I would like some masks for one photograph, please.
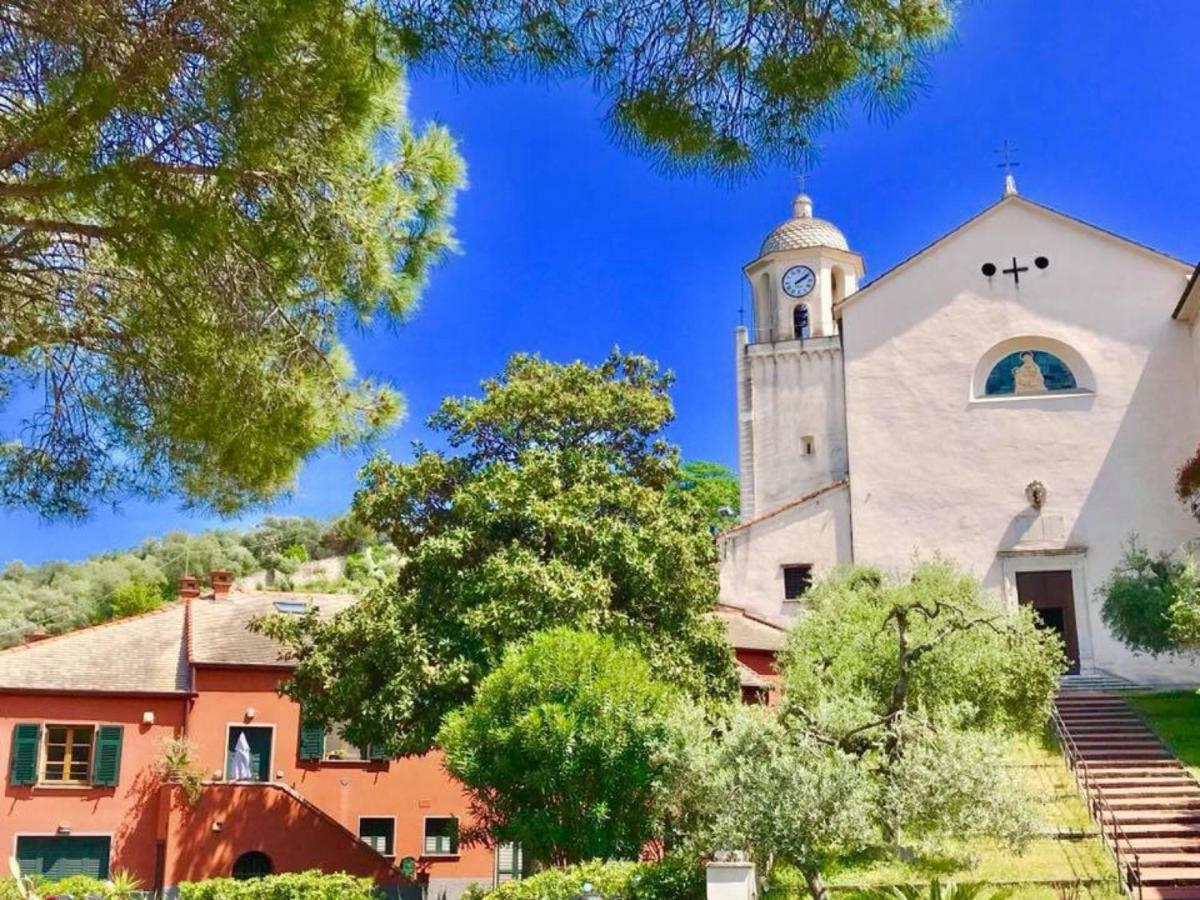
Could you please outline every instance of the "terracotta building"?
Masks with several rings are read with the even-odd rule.
[[[319,869],[365,875],[403,895],[424,885],[429,897],[453,900],[471,882],[490,884],[519,875],[520,860],[515,848],[459,845],[458,826],[470,813],[460,786],[443,770],[438,753],[393,761],[346,744],[333,733],[301,727],[299,707],[276,690],[289,671],[274,641],[246,630],[251,619],[269,612],[300,612],[311,602],[326,616],[354,601],[347,596],[236,591],[216,572],[211,596],[197,597],[193,581],[183,586],[183,601],[151,612],[0,651],[0,759],[7,759],[0,830],[0,847],[17,858],[24,871],[55,877],[82,872],[104,877],[120,869],[132,873],[144,886],[159,889],[210,877]],[[774,677],[773,652],[782,645],[783,631],[773,623],[724,606],[719,612],[736,649],[745,699],[769,698]],[[164,744],[178,737],[189,740],[204,777],[197,801],[160,775]]]

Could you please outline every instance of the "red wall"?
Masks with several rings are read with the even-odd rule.
[[[16,835],[53,834],[62,826],[75,835],[101,834],[112,835],[111,869],[131,871],[146,887],[154,883],[156,832],[159,826],[157,762],[163,741],[181,732],[186,700],[180,699],[0,694],[0,761],[4,774],[4,790],[0,816],[0,852],[6,858],[14,852]],[[114,788],[51,786],[14,787],[8,783],[13,725],[24,722],[120,724],[124,726],[119,784]],[[145,710],[155,713],[155,723],[147,727],[141,723]]]
[[[321,868],[395,880],[394,872],[356,839],[359,817],[395,817],[395,857],[417,856],[421,873],[436,878],[476,878],[490,883],[494,862],[490,847],[463,847],[456,856],[422,858],[424,817],[454,815],[465,825],[469,815],[466,796],[441,766],[439,755],[383,762],[303,762],[298,759],[299,707],[276,692],[284,673],[275,669],[201,669],[197,673],[197,697],[173,699],[0,694],[0,760],[6,781],[0,817],[0,852],[6,857],[14,851],[16,834],[53,834],[64,825],[74,834],[112,834],[111,870],[128,870],[147,887],[155,885],[156,840],[166,840],[164,884],[230,874],[233,859],[248,850],[262,850],[272,858],[277,872]],[[19,722],[125,724],[119,785],[115,788],[14,787],[7,784],[13,726]],[[320,809],[321,816],[281,790],[256,786],[212,785],[195,809],[185,804],[179,791],[160,792],[157,764],[163,740],[184,732],[186,705],[186,729],[208,778],[223,778],[228,725],[274,726],[271,775]],[[155,712],[155,725],[141,725],[146,710]],[[256,711],[252,721],[244,715],[249,707]]]
[[[277,785],[224,784],[207,787],[195,807],[187,803],[178,788],[169,799],[170,820],[165,884],[202,880],[215,874],[227,875],[239,855],[252,849],[265,853],[272,861],[276,872],[309,870],[344,871],[385,884],[402,880],[387,862],[315,808],[300,801]]]
[[[198,748],[201,763],[209,774],[223,772],[228,728],[230,724],[274,726],[272,776],[290,787],[356,835],[359,817],[396,817],[396,859],[414,855],[432,877],[475,877],[491,881],[494,857],[489,847],[463,847],[459,856],[421,859],[425,816],[457,816],[464,825],[469,817],[469,804],[459,785],[442,768],[439,754],[384,762],[347,761],[311,762],[298,759],[299,707],[276,692],[284,673],[277,670],[223,669],[199,669],[197,676],[198,695],[189,718],[189,735]],[[249,707],[256,711],[252,721],[244,716]]]

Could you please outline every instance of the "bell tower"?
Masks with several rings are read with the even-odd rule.
[[[793,201],[792,216],[767,234],[757,258],[743,268],[753,296],[753,321],[749,329],[739,326],[736,337],[736,361],[740,483],[743,521],[782,505],[847,476],[844,386],[837,304],[855,291],[864,272],[862,257],[851,250],[842,232],[833,223],[814,217],[811,197],[801,192]]]

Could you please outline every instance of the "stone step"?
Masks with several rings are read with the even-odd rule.
[[[1184,886],[1164,887],[1148,886],[1140,890],[1133,888],[1133,896],[1139,900],[1200,900],[1200,886]]]
[[[1121,830],[1123,838],[1135,842],[1141,839],[1154,840],[1160,846],[1179,846],[1176,841],[1181,840],[1196,841],[1196,846],[1200,847],[1200,823],[1180,822],[1121,822]]]
[[[1132,713],[1131,709],[1064,709],[1057,716],[1069,725],[1075,722],[1086,725],[1086,722],[1105,721],[1138,722],[1141,726],[1147,724]]]
[[[1177,760],[1173,759],[1165,761],[1150,761],[1142,766],[1123,766],[1108,767],[1097,765],[1088,765],[1086,774],[1092,779],[1099,780],[1112,777],[1127,778],[1150,777],[1170,777],[1174,778],[1187,777],[1188,774]]]
[[[1151,777],[1137,778],[1123,778],[1117,777],[1101,779],[1092,779],[1084,784],[1094,792],[1098,791],[1107,796],[1112,796],[1114,792],[1118,792],[1131,789],[1140,793],[1145,792],[1155,794],[1162,790],[1192,790],[1200,787],[1194,780],[1186,777],[1171,778]]]
[[[1113,797],[1106,792],[1102,796],[1103,801],[1107,808],[1115,811],[1128,810],[1153,810],[1194,811],[1200,813],[1200,791],[1190,796],[1160,797],[1148,796],[1144,794],[1124,797]]]
[[[1141,747],[1161,748],[1164,744],[1155,737],[1148,735],[1130,735],[1126,736],[1116,735],[1097,736],[1077,738],[1073,742],[1079,750],[1092,749],[1098,747],[1111,747],[1115,749],[1131,749]]]
[[[1156,886],[1194,886],[1195,890],[1200,891],[1200,865],[1186,867],[1150,867],[1142,866],[1139,871],[1139,880],[1142,885],[1147,887]]]
[[[1145,836],[1135,837],[1131,836],[1122,841],[1122,851],[1123,855],[1129,850],[1142,854],[1147,853],[1173,854],[1180,853],[1195,853],[1200,854],[1200,834],[1193,836],[1159,837]]]
[[[1193,852],[1141,852],[1136,850],[1137,856],[1137,863],[1144,868],[1149,867],[1160,868],[1191,867],[1200,866],[1200,850]],[[1122,848],[1123,863],[1125,856],[1125,848]]]
[[[1083,726],[1068,726],[1069,738],[1076,743],[1112,738],[1119,740],[1150,740],[1158,742],[1158,736],[1144,727],[1135,724],[1117,725],[1107,724],[1093,727]]]
[[[1123,763],[1138,763],[1152,761],[1173,759],[1171,754],[1163,748],[1128,749],[1106,748],[1080,748],[1080,755],[1089,765],[1098,764],[1102,762],[1108,765],[1119,765]]]
[[[1184,781],[1180,784],[1152,786],[1140,785],[1129,787],[1114,787],[1102,786],[1098,792],[1107,800],[1114,800],[1132,797],[1161,798],[1194,798],[1200,800],[1200,785],[1194,782]]]
[[[1105,822],[1115,821],[1123,828],[1130,824],[1180,824],[1188,824],[1200,829],[1200,810],[1172,809],[1148,809],[1143,806],[1133,809],[1108,809],[1099,813]]]
[[[1133,707],[1125,700],[1108,697],[1092,697],[1076,694],[1069,698],[1061,698],[1054,703],[1054,708],[1060,712],[1077,710],[1098,709],[1132,711]]]

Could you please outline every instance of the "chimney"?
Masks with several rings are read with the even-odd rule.
[[[185,575],[179,579],[178,595],[180,600],[185,601],[193,600],[199,597],[200,593],[197,580],[195,576]]]
[[[210,574],[210,579],[214,600],[220,600],[227,599],[232,586],[233,577],[232,573],[226,570],[212,570]]]

